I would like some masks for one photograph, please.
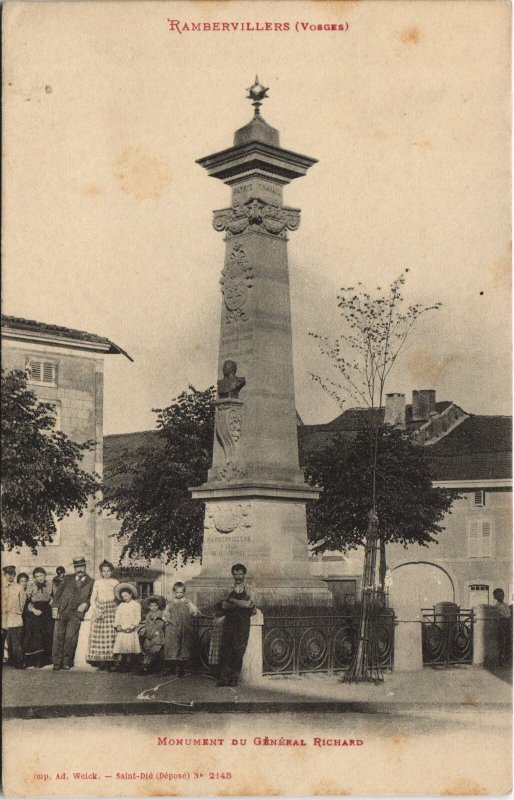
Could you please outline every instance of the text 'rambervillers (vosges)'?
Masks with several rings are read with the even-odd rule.
[[[180,34],[190,32],[286,32],[291,31],[304,32],[337,31],[341,32],[349,30],[349,26],[347,21],[330,22],[294,21],[277,22],[243,21],[184,21],[167,17],[167,22],[169,30]]]

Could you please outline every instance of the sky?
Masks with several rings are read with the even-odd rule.
[[[327,422],[341,411],[309,376],[325,369],[309,331],[330,335],[341,329],[336,298],[340,288],[360,281],[371,289],[386,286],[408,266],[407,301],[443,304],[440,310],[424,317],[392,374],[387,390],[411,394],[413,389],[434,388],[440,400],[453,400],[469,413],[511,414],[509,5],[503,2],[373,2],[366,0],[267,3],[186,1],[154,3],[13,3],[4,15],[3,313],[106,335],[135,359],[107,356],[105,367],[104,428],[106,434],[154,428],[154,409],[166,406],[190,383],[201,389],[215,382],[221,296],[219,280],[224,258],[224,238],[211,227],[212,211],[230,205],[230,189],[209,176],[194,160],[231,146],[234,131],[250,120],[253,112],[245,93],[257,74],[270,93],[261,111],[266,121],[280,130],[281,146],[319,159],[307,175],[284,189],[284,203],[302,209],[301,227],[288,236],[297,410],[306,423]],[[257,21],[290,22],[290,31],[170,32],[167,17],[185,22]],[[342,31],[295,31],[295,22],[344,25]]]

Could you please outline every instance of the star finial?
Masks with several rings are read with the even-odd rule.
[[[268,97],[267,92],[269,91],[269,87],[267,88],[261,85],[259,82],[258,76],[256,75],[254,84],[247,89],[248,93],[247,98],[252,100],[252,105],[254,106],[255,112],[254,116],[260,116],[260,107],[262,104],[262,100]]]

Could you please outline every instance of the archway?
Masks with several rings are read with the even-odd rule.
[[[444,601],[455,602],[455,590],[452,578],[443,568],[431,562],[418,561],[405,563],[397,566],[392,570],[389,592],[390,604],[397,614],[407,614],[412,617],[418,617],[422,608],[432,608],[436,603]]]

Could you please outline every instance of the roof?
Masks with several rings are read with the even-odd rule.
[[[126,356],[130,361],[134,361],[127,352],[107,338],[84,331],[8,315],[1,315],[2,333],[8,337],[10,331],[16,332],[16,337],[29,340],[37,338],[38,341],[45,340],[57,340],[61,344],[73,342],[87,344],[89,349],[105,352],[109,354],[121,354]]]
[[[442,481],[508,479],[512,478],[512,418],[508,416],[487,416],[471,415],[436,443],[425,448],[427,457],[435,480]]]
[[[437,442],[424,448],[432,476],[435,481],[508,480],[512,475],[512,418],[507,416],[491,416],[471,415]],[[311,452],[319,451],[329,446],[337,434],[349,437],[357,433],[358,428],[351,426],[351,422],[362,424],[363,414],[347,412],[329,423],[320,425],[298,425],[300,464],[305,465],[307,457]],[[119,475],[114,478],[109,473],[122,452],[135,453],[140,446],[159,447],[161,442],[156,431],[134,433],[113,435],[104,437],[104,471],[106,482],[111,485],[124,479]],[[353,408],[352,412],[360,411]]]
[[[424,452],[434,481],[508,480],[512,478],[512,418],[507,416],[470,415],[433,445],[424,446]],[[364,428],[370,417],[370,412],[366,409],[349,409],[333,421],[323,425],[304,425],[298,429],[300,457],[300,462],[304,464],[309,454],[317,452],[330,445],[339,433],[344,437],[351,437]],[[415,431],[418,424],[411,421],[411,407],[407,406],[407,430]],[[448,407],[451,403],[436,403],[436,410],[441,411]]]
[[[346,410],[340,415],[324,426],[313,426],[316,427],[327,427],[332,430],[342,431],[347,430],[351,430],[355,431],[365,429],[373,418],[378,419],[383,423],[385,410],[383,406],[382,407],[373,410],[366,408],[351,408]],[[405,413],[407,429],[414,429],[424,424],[425,420],[415,421],[412,420],[412,404],[406,404],[405,409]],[[452,401],[441,401],[435,403],[435,411],[439,414],[452,405]]]

